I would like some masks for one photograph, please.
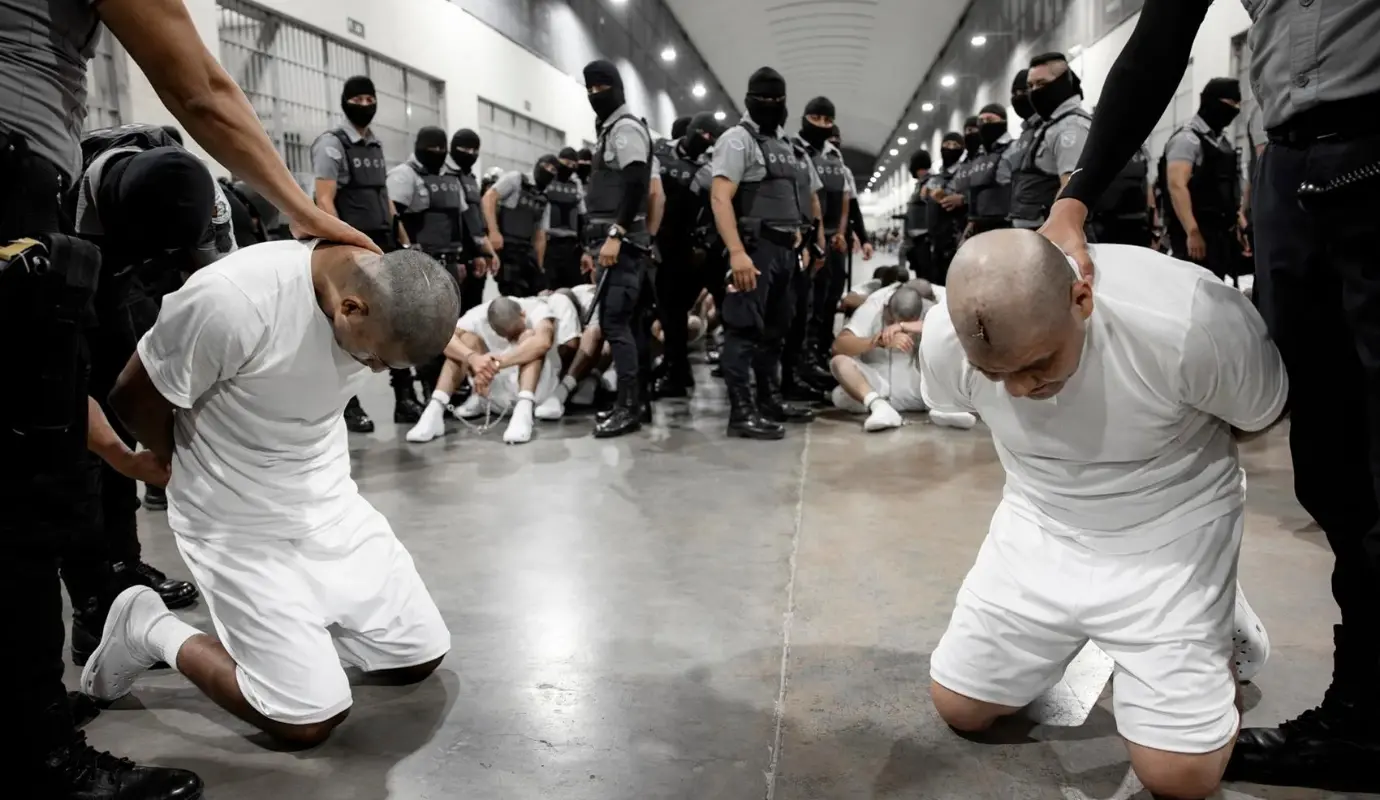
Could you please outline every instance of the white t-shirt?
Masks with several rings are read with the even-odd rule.
[[[1038,512],[1044,522],[1068,526],[1067,535],[1096,540],[1096,548],[1133,552],[1156,547],[1238,508],[1244,500],[1240,465],[1230,426],[1253,432],[1267,427],[1282,413],[1289,388],[1283,362],[1250,300],[1203,269],[1138,246],[1100,245],[1091,249],[1096,269],[1092,310],[1080,367],[1059,394],[1047,400],[1012,398],[1003,384],[984,377],[967,361],[945,305],[928,316],[922,344],[923,399],[932,410],[977,412],[988,424],[1007,477],[1004,494],[1015,506]]]
[[[458,320],[457,329],[478,335],[484,342],[488,353],[494,355],[500,355],[516,345],[499,335],[489,324],[487,316],[489,306],[494,301],[487,301],[470,310]],[[513,298],[525,312],[526,329],[533,329],[541,320],[550,320],[554,328],[557,323],[557,315],[543,298]]]
[[[896,292],[903,284],[896,283],[879,289],[870,294],[854,313],[844,329],[857,337],[870,340],[879,335],[885,327],[884,314],[886,307]],[[884,363],[893,357],[894,350],[875,349],[864,354],[860,359],[869,363]],[[935,303],[927,299],[923,303],[922,319],[927,319],[930,311],[935,307]],[[919,350],[914,352],[919,358]]]
[[[247,247],[194,274],[182,289],[165,297],[157,322],[138,344],[138,354],[156,389],[177,408],[168,523],[178,535],[201,539],[232,535],[284,539],[304,538],[336,524],[359,493],[352,479],[343,409],[369,371],[337,345],[332,325],[317,302],[311,272],[312,244],[284,240]]]

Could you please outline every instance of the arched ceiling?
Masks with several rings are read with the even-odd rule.
[[[786,78],[792,129],[809,99],[822,94],[833,100],[846,147],[877,156],[969,3],[964,0],[665,0],[726,90],[735,97],[745,94],[747,79],[759,66],[773,66]]]

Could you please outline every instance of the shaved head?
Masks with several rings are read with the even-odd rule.
[[[425,363],[441,353],[453,334],[459,315],[459,298],[457,285],[440,263],[418,250],[400,250],[382,256],[357,248],[352,248],[344,254],[354,262],[342,287],[351,308],[368,310],[361,317],[368,321],[354,329],[338,330],[337,340],[359,360],[370,365],[407,366]]]
[[[1013,395],[1052,396],[1072,374],[1080,359],[1084,332],[1083,324],[1092,311],[1092,286],[1078,278],[1064,253],[1042,236],[1030,230],[1006,229],[980,234],[967,241],[956,254],[946,280],[946,301],[954,328],[969,360],[989,377],[1005,380]],[[1012,376],[1032,379],[1029,386],[1012,386]],[[1052,389],[1048,394],[1040,394],[1041,387]]]
[[[924,316],[925,306],[925,298],[917,289],[909,285],[901,285],[893,294],[886,306],[886,316],[893,322],[911,322],[919,320]]]
[[[526,328],[525,316],[521,307],[516,301],[509,297],[499,297],[491,302],[487,311],[487,320],[496,333],[508,340],[516,339]]]

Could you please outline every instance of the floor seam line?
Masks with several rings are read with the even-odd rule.
[[[781,753],[792,629],[795,607],[795,586],[798,564],[798,551],[802,530],[811,437],[811,426],[806,426],[800,460],[800,475],[797,487],[797,499],[789,562],[789,568],[786,595],[786,606],[782,624],[782,650],[778,690],[774,711],[774,727],[771,754],[767,775],[766,800],[774,800]]]

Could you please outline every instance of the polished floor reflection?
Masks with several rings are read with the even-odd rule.
[[[725,441],[720,387],[706,379],[704,392],[689,406],[659,409],[655,430],[616,441],[594,441],[588,416],[541,427],[533,444],[507,448],[498,429],[480,438],[457,424],[446,439],[418,447],[401,441],[402,427],[382,423],[378,434],[353,438],[356,479],[409,546],[454,635],[454,648],[435,678],[411,689],[359,686],[352,715],[327,745],[304,753],[277,753],[171,672],[144,678],[133,694],[88,726],[94,744],[138,759],[196,769],[208,781],[208,800],[509,800],[783,800],[1031,798],[1069,800],[1136,796],[1121,787],[1128,767],[1104,696],[1082,728],[1034,727],[1000,744],[966,742],[941,725],[926,695],[928,661],[998,498],[1002,475],[985,428],[967,432],[936,428],[922,418],[892,434],[863,435],[856,420],[831,416],[776,443]],[[1331,557],[1321,534],[1294,502],[1285,435],[1279,432],[1249,448],[1250,510],[1241,578],[1274,643],[1272,661],[1247,693],[1248,723],[1273,723],[1318,702],[1330,676],[1332,606],[1328,586]],[[140,514],[151,562],[185,577],[160,514]],[[1234,785],[1224,797],[1317,800],[1324,793]],[[363,400],[380,421],[390,408],[382,380]],[[204,606],[187,615],[205,625]]]

